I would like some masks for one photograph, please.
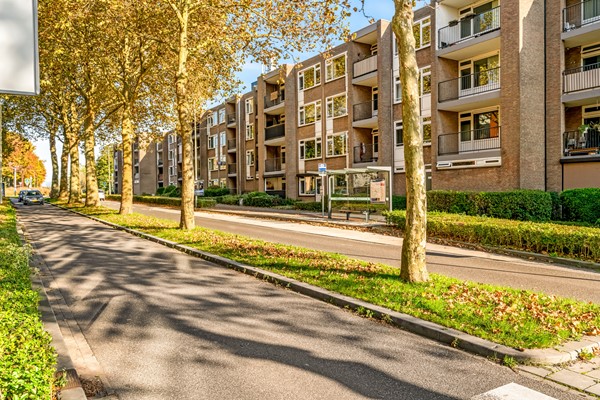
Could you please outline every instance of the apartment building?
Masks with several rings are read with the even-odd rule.
[[[414,13],[414,30],[419,77],[421,132],[423,139],[427,189],[472,190],[481,191],[522,189],[561,190],[579,187],[600,187],[600,0],[438,0]],[[198,146],[198,179],[209,185],[225,186],[235,193],[261,191],[309,201],[318,199],[321,193],[318,166],[324,162],[329,170],[378,166],[392,168],[395,194],[405,194],[402,104],[398,54],[390,22],[380,20],[354,33],[348,41],[328,51],[293,65],[283,65],[260,76],[247,93],[233,97],[208,111],[202,118],[197,140],[207,146]]]

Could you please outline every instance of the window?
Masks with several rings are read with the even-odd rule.
[[[431,145],[431,117],[429,116],[427,117],[422,117],[420,125],[420,131],[422,135],[424,145]],[[398,147],[403,146],[403,125],[402,121],[395,121],[395,146]]]
[[[584,71],[587,71],[600,68],[600,44],[595,44],[581,48],[581,64]],[[598,12],[600,12],[600,8],[599,7]],[[600,7],[600,2],[598,6]]]
[[[314,138],[316,139],[299,140],[299,155],[300,159],[304,159],[307,160],[311,159],[320,158],[322,153],[321,152],[321,138]]]
[[[327,98],[327,118],[333,118],[343,116],[347,114],[346,101],[346,94],[342,94],[334,97]]]
[[[208,139],[208,149],[215,149],[217,146],[217,135],[210,135]]]
[[[212,157],[210,158],[208,158],[208,170],[211,171],[217,170],[217,167],[216,158]]]
[[[254,150],[247,150],[246,153],[246,165],[249,166],[253,166],[255,162],[254,154]]]
[[[246,124],[246,140],[250,140],[254,139],[254,125],[252,124]]]
[[[419,92],[420,96],[426,95],[427,94],[431,94],[431,66],[426,66],[428,67],[424,67],[419,70]]]
[[[252,114],[254,110],[253,99],[251,98],[245,100],[245,114]]]
[[[395,143],[396,147],[403,146],[403,126],[402,121],[397,121],[395,124]]]
[[[401,102],[402,98],[402,92],[400,76],[398,71],[398,75],[394,75],[394,103],[398,103]]]
[[[219,112],[219,123],[224,123],[225,121],[225,109],[220,109]]]
[[[330,81],[344,76],[346,75],[346,56],[347,55],[343,54],[327,60],[326,61],[326,81]]]
[[[347,132],[337,134],[327,135],[327,156],[330,157],[343,155],[347,154]]]
[[[320,63],[299,72],[298,77],[298,84],[299,90],[303,90],[311,88],[315,86],[320,85],[321,73],[321,67]]]
[[[413,32],[415,39],[415,49],[418,50],[425,47],[430,45],[431,41],[431,21],[430,17],[428,17],[415,22],[414,21],[413,28]]]
[[[210,181],[210,185],[211,187],[215,187],[219,186],[219,179],[211,179]]]
[[[226,133],[221,131],[219,141],[220,139],[220,145],[221,147],[226,146]]]
[[[321,120],[321,101],[316,101],[316,102],[304,105],[299,107],[299,126],[310,124]]]
[[[299,177],[299,195],[314,195],[320,192],[320,178],[311,176],[304,177]]]

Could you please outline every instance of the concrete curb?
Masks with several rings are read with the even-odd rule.
[[[147,234],[71,210],[63,207],[56,206],[63,209],[111,227],[203,259],[216,264],[241,272],[269,282],[275,283],[296,292],[330,303],[339,307],[368,313],[375,317],[388,322],[405,330],[472,353],[487,357],[501,359],[509,357],[520,363],[547,365],[560,364],[578,359],[578,355],[583,351],[591,351],[595,348],[600,348],[600,336],[586,337],[579,341],[572,341],[552,349],[531,349],[521,350],[502,345],[449,328],[405,314],[330,291],[267,271],[237,262],[232,260]]]
[[[30,265],[37,268],[38,272],[31,275],[32,287],[37,290],[40,295],[40,299],[38,308],[41,314],[41,319],[45,329],[52,337],[52,344],[57,354],[57,371],[55,376],[62,373],[66,374],[66,385],[58,392],[58,398],[62,400],[85,400],[87,399],[77,372],[70,356],[63,336],[58,323],[56,315],[52,308],[42,279],[40,275],[41,271],[37,266],[44,262],[33,249],[30,259]],[[22,243],[29,243],[27,236],[20,224],[17,224],[17,231]]]

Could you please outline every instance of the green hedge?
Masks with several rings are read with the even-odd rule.
[[[525,221],[547,221],[552,218],[555,207],[552,195],[548,192],[532,190],[517,190],[504,192],[469,192],[447,191],[431,191],[427,192],[428,211],[432,211],[463,214],[475,216],[484,216]]]
[[[586,222],[592,224],[600,225],[600,188],[587,188],[585,189],[577,189],[565,190],[560,194],[560,198],[562,209],[563,220],[567,221]]]
[[[220,187],[216,186],[218,187],[210,187],[205,189],[204,192],[204,196],[207,197],[216,197],[228,195],[230,194],[230,192],[228,188],[224,188]]]
[[[475,244],[514,249],[556,256],[575,258],[600,262],[600,229],[548,223],[529,222],[442,213],[429,212],[427,218],[427,233],[432,236]],[[404,230],[406,220],[404,211],[383,212],[388,223]]]
[[[392,196],[392,209],[395,210],[405,210],[406,208],[406,197],[404,196]]]
[[[134,203],[158,204],[162,205],[179,206],[181,205],[181,199],[179,198],[168,197],[158,196],[139,196],[135,195],[133,198]],[[215,199],[207,199],[199,197],[197,203],[196,207],[201,208],[208,208],[216,206],[217,203]],[[121,201],[121,195],[109,195],[105,197],[109,200]]]
[[[0,399],[51,399],[56,360],[56,354],[51,345],[51,336],[43,329],[38,310],[39,294],[31,288],[28,251],[21,246],[15,228],[15,212],[9,206],[4,205],[0,207]]]
[[[299,201],[294,204],[294,208],[299,210],[312,211],[318,212],[322,211],[322,203],[320,202],[307,202]]]

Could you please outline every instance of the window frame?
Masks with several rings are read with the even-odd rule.
[[[216,134],[210,134],[208,138],[208,142],[207,146],[208,150],[216,149],[217,136],[219,136]]]
[[[344,92],[339,94],[331,96],[326,98],[326,118],[330,119],[342,117],[348,115],[348,103],[347,94],[348,93]],[[345,97],[344,106],[344,113],[335,116],[335,108],[334,110],[335,103],[335,99],[336,99],[341,97]]]
[[[253,114],[254,110],[254,100],[252,97],[245,100],[245,113],[246,115],[250,115]]]
[[[299,144],[298,151],[299,160],[311,160],[318,159],[322,158],[322,137],[314,137],[316,138],[303,139],[299,140]],[[315,157],[310,158],[306,158],[306,142],[314,142],[315,153]]]
[[[325,82],[330,82],[335,80],[346,76],[348,67],[347,66],[347,61],[346,52],[339,54],[330,58],[325,61],[325,69],[326,71]],[[344,73],[338,76],[334,76],[335,71],[334,66],[334,61],[343,57],[344,59]]]
[[[427,16],[413,22],[413,34],[415,33],[415,29],[418,25],[419,34],[419,38],[418,43],[415,44],[415,50],[417,51],[424,48],[431,46],[431,16]],[[423,33],[427,27],[429,30],[429,41],[424,44],[423,41]],[[417,39],[415,36],[415,40],[417,43]]]
[[[321,99],[313,102],[304,104],[299,106],[298,111],[298,126],[304,126],[313,124],[321,121],[322,117],[322,108]],[[315,111],[314,112],[314,121],[310,122],[306,122],[306,108],[309,106],[314,106]]]
[[[348,134],[347,130],[342,132],[334,133],[326,135],[326,157],[329,158],[344,156],[348,155]],[[343,153],[335,154],[335,141],[334,143],[335,138],[339,137],[344,135]],[[330,147],[332,151],[330,154]]]
[[[321,64],[320,62],[298,72],[298,90],[301,91],[307,90],[321,85]],[[305,76],[306,72],[312,70],[313,72],[313,80],[314,84],[311,86],[305,86],[306,81]]]
[[[255,136],[254,128],[254,124],[252,123],[246,123],[245,135],[246,141],[254,140]]]

